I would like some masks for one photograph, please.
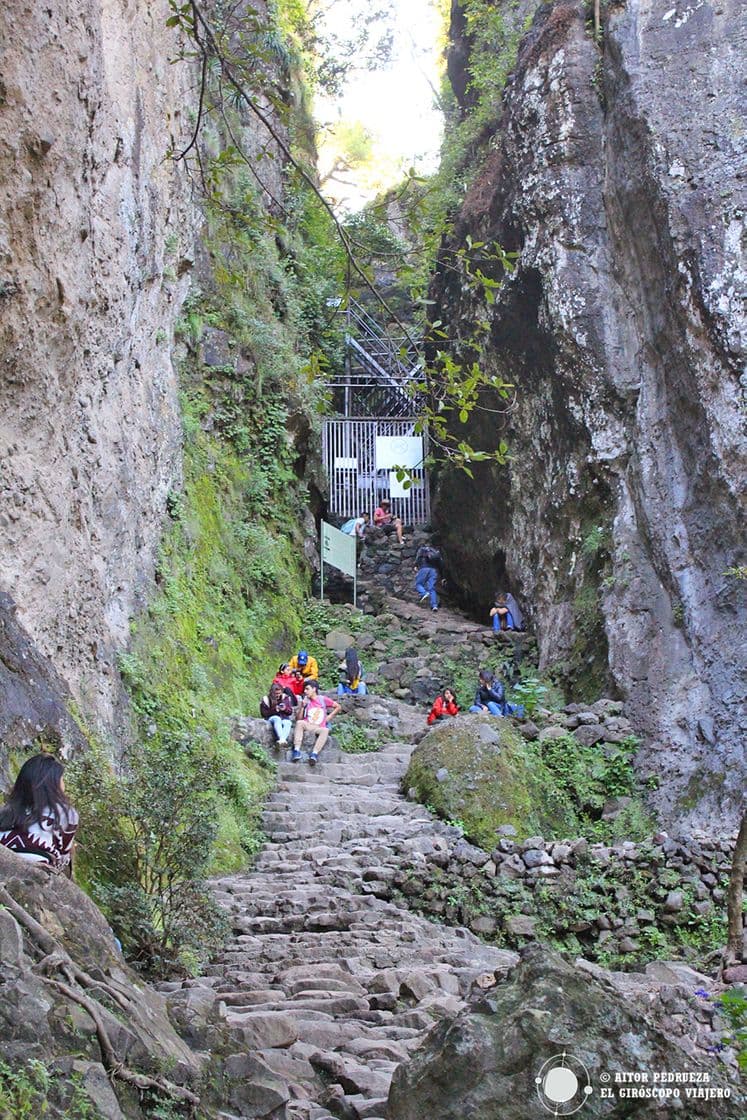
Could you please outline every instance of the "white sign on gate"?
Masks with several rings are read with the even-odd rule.
[[[422,489],[423,483],[423,478],[408,478],[398,479],[396,472],[391,471],[389,474],[389,493],[391,498],[406,498],[411,497],[414,490]]]
[[[423,464],[423,441],[422,436],[379,436],[375,437],[376,470],[401,467],[409,469],[421,468]]]

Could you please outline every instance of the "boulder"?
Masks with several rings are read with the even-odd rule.
[[[232,731],[233,738],[244,745],[255,742],[266,749],[272,749],[276,742],[274,734],[269,724],[260,717],[243,716],[236,719]]]
[[[524,951],[523,961],[477,1003],[433,1029],[420,1049],[394,1072],[386,1115],[389,1120],[497,1120],[527,1120],[558,1113],[551,1071],[563,1068],[573,1071],[572,1095],[565,1102],[567,1116],[575,1103],[583,1116],[618,1119],[632,1115],[631,1102],[616,1095],[604,1100],[599,1093],[601,1075],[613,1069],[650,1075],[652,1070],[683,1070],[704,1072],[708,1086],[730,1091],[733,1099],[689,1100],[683,1115],[704,1120],[739,1120],[742,1114],[736,1092],[713,1061],[707,1068],[679,1048],[675,1040],[628,996],[544,947],[534,946]],[[664,1113],[657,1099],[635,1100],[636,1118],[661,1117]]]
[[[590,747],[603,740],[605,737],[603,725],[599,723],[582,725],[575,729],[573,735],[583,746]]]
[[[531,938],[535,936],[536,924],[536,919],[528,915],[520,914],[507,917],[504,924],[507,933],[514,938],[520,937]]]
[[[52,1062],[69,1071],[73,1062],[83,1062],[79,1070],[89,1099],[97,1103],[104,1116],[117,1117],[117,1108],[100,1075],[101,1053],[93,1023],[81,1006],[56,988],[33,967],[41,953],[50,954],[51,943],[36,943],[36,935],[30,934],[19,911],[15,917],[13,907],[20,906],[43,931],[37,936],[52,938],[79,968],[102,983],[102,992],[94,987],[85,989],[85,997],[98,1003],[97,1012],[111,1039],[116,1058],[136,1070],[151,1071],[155,1065],[168,1069],[171,1080],[183,1082],[198,1079],[203,1064],[178,1035],[170,1022],[164,996],[154,990],[125,965],[108,924],[90,899],[70,879],[56,876],[0,847],[0,883],[10,899],[0,913],[0,974],[3,983],[0,1004],[0,1058],[12,1065],[21,1058]],[[128,1007],[113,1014],[103,987],[106,983],[120,993]],[[49,976],[62,981],[63,976],[52,968]]]
[[[550,800],[546,791],[556,786],[551,775],[511,721],[483,714],[467,714],[436,725],[425,735],[412,754],[403,787],[414,788],[420,801],[432,806],[445,820],[463,820],[467,836],[489,852],[495,848],[498,830],[508,824],[520,839],[542,832],[552,835],[572,835],[576,828],[572,806],[559,793]],[[485,853],[481,863],[488,861]]]
[[[347,648],[356,646],[356,641],[352,634],[341,630],[333,630],[326,634],[324,641],[326,648],[339,653],[344,653]]]

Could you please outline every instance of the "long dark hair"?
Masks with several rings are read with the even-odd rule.
[[[345,652],[345,669],[348,680],[352,683],[357,678],[361,675],[359,662],[356,650],[352,647],[348,647]]]
[[[50,754],[39,754],[28,759],[22,766],[6,803],[0,810],[0,831],[16,828],[27,828],[29,824],[40,822],[43,816],[52,815],[57,825],[70,808],[70,804],[62,789],[63,765]]]

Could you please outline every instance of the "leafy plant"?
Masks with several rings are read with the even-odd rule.
[[[339,716],[334,725],[333,734],[341,749],[346,753],[354,754],[377,752],[380,748],[380,739],[367,735],[365,727]]]
[[[718,996],[715,1002],[728,1024],[728,1029],[723,1039],[724,1044],[733,1047],[736,1053],[739,1067],[743,1073],[747,1073],[747,997],[743,989],[731,988]]]
[[[223,931],[223,917],[200,881],[210,864],[217,827],[217,800],[213,777],[216,766],[212,751],[186,737],[161,735],[129,752],[126,771],[116,776],[101,752],[93,749],[68,768],[69,787],[82,815],[81,871],[90,878],[91,894],[107,916],[129,957],[148,973],[162,973],[188,960],[197,962],[219,944]]]
[[[68,1076],[50,1071],[44,1063],[35,1059],[17,1063],[12,1067],[0,1058],[0,1120],[39,1120],[52,1114],[60,1120],[101,1120],[101,1115],[86,1092],[79,1075]]]
[[[527,715],[531,717],[537,712],[548,690],[546,685],[542,683],[540,678],[530,676],[523,678],[511,688],[511,695],[512,699],[523,706]]]

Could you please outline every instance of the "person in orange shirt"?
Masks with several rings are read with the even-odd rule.
[[[302,648],[289,662],[290,671],[299,670],[305,680],[319,680],[319,672],[317,660]]]

